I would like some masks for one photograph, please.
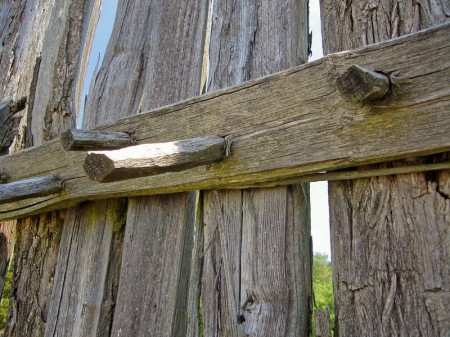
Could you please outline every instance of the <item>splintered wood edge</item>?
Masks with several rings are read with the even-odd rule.
[[[86,173],[89,178],[98,182],[110,182],[130,179],[171,172],[176,172],[203,165],[211,164],[219,161],[225,158],[227,154],[227,142],[224,138],[217,136],[206,136],[185,140],[163,143],[147,144],[137,145],[113,151],[90,152],[85,158],[84,167]]]

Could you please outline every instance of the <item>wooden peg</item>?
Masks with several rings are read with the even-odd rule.
[[[132,138],[128,133],[120,132],[96,131],[86,130],[72,129],[63,133],[60,138],[63,148],[67,151],[76,151],[117,149],[132,145],[134,142]]]
[[[352,65],[337,79],[336,86],[343,99],[347,101],[360,102],[365,102],[379,100],[385,97],[389,90],[390,86],[390,81],[387,75],[372,71],[358,65]]]
[[[98,182],[108,182],[124,180],[169,172],[175,172],[202,165],[210,164],[219,161],[225,157],[226,142],[224,138],[216,136],[207,136],[190,139],[165,143],[145,144],[133,146],[118,150],[112,151],[90,152],[85,159],[84,168],[89,178]]]
[[[5,184],[0,184],[0,204],[24,199],[32,197],[43,196],[48,195],[59,192],[63,190],[63,184],[62,180],[58,177],[54,175],[50,175],[48,176],[36,177],[24,180],[22,180]]]

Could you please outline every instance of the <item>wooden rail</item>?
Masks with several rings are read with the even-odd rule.
[[[0,173],[5,174],[9,182],[54,174],[64,181],[64,190],[58,194],[29,198],[0,205],[0,219],[16,218],[49,210],[72,206],[82,201],[114,197],[144,195],[213,188],[243,188],[252,186],[282,184],[286,181],[327,179],[325,172],[372,163],[442,152],[450,150],[450,23],[441,26],[387,42],[352,51],[330,55],[320,60],[267,77],[125,119],[97,128],[96,131],[114,131],[132,134],[137,144],[167,142],[210,135],[226,137],[231,146],[229,156],[220,163],[192,168],[182,172],[170,172],[159,175],[108,183],[97,183],[89,180],[83,168],[86,152],[66,152],[58,140],[0,158]],[[358,99],[351,100],[348,92],[336,89],[336,81],[354,65],[386,75],[390,81],[388,93],[379,94],[378,84],[371,86],[376,95],[357,93]],[[438,167],[418,167],[417,170],[442,169],[450,165],[442,164]],[[356,175],[349,173],[347,177],[362,176],[358,170]],[[378,175],[372,170],[369,175]],[[340,172],[343,179],[347,176]]]

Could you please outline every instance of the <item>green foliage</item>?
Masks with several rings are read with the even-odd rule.
[[[9,302],[10,289],[13,276],[13,272],[12,263],[6,275],[5,285],[3,291],[0,302],[0,335],[2,335],[6,326],[6,322],[8,310]]]
[[[315,253],[313,259],[313,286],[315,303],[315,307],[320,309],[329,307],[330,311],[331,327],[335,326],[334,325],[334,300],[333,296],[332,273],[332,269],[331,264],[328,260],[327,254]]]

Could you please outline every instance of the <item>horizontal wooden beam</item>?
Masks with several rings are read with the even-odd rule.
[[[450,151],[450,38],[450,23],[441,26],[379,44],[352,51],[330,55],[314,62],[277,74],[128,118],[97,128],[96,131],[115,131],[133,134],[137,144],[167,142],[198,137],[210,134],[228,138],[230,155],[224,160],[213,165],[196,167],[180,172],[170,172],[159,175],[109,183],[97,183],[90,181],[83,169],[86,154],[82,152],[66,152],[58,140],[0,158],[0,172],[6,173],[10,182],[53,173],[64,179],[65,189],[55,198],[40,197],[0,205],[0,219],[13,218],[58,208],[72,206],[81,201],[114,197],[168,193],[200,189],[223,188],[243,188],[260,184],[280,184],[284,181],[322,172],[328,172],[361,165],[441,152]],[[388,76],[390,83],[389,93],[381,99],[373,101],[351,101],[343,98],[336,87],[337,80],[354,64]]]
[[[63,190],[63,183],[61,179],[54,175],[48,175],[50,176],[36,177],[0,185],[0,204],[34,197],[45,196],[57,193]]]
[[[203,165],[215,163],[225,158],[226,143],[225,139],[217,136],[209,136],[172,142],[151,144],[144,144],[113,151],[91,152],[86,158],[84,164],[85,171],[90,179],[103,183],[137,178],[170,172],[176,172]]]

